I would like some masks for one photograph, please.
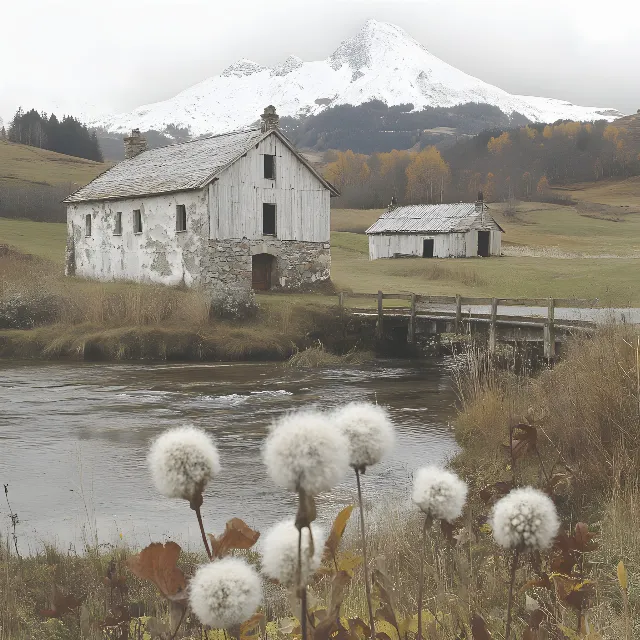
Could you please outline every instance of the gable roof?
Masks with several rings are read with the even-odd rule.
[[[471,229],[482,229],[490,228],[504,231],[487,212],[487,206],[483,205],[485,211],[476,211],[476,203],[455,203],[453,204],[421,205],[412,205],[396,207],[387,211],[370,227],[366,230],[366,234],[399,233],[440,233],[465,232]]]
[[[220,173],[271,134],[275,134],[318,179],[334,195],[339,195],[336,189],[321,176],[299,153],[279,130],[273,129],[263,132],[257,128],[213,136],[202,139],[147,150],[132,158],[120,162],[65,199],[65,203],[101,200],[111,200],[154,195],[203,188]]]

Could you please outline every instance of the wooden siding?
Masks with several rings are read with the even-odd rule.
[[[434,257],[440,258],[459,257],[477,257],[478,239],[477,230],[471,230],[465,233],[426,234],[369,234],[369,257],[371,261],[382,258],[393,258],[394,254],[403,255],[422,256],[424,239],[434,239]],[[490,255],[500,255],[501,247],[501,233],[498,229],[490,231]]]
[[[267,203],[276,204],[276,239],[315,242],[330,242],[330,192],[318,179],[274,134],[263,140],[222,173],[209,187],[210,217],[210,238],[216,240],[245,238],[254,240],[263,238],[262,229],[262,204]],[[263,154],[275,155],[275,180],[264,179]]]

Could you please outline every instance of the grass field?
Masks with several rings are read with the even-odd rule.
[[[29,146],[16,144],[0,140],[0,166],[2,170],[0,177],[0,182],[12,183],[59,185],[71,183],[79,185],[84,185],[106,170],[110,165],[61,154]]]
[[[519,247],[553,250],[548,256],[513,255],[499,258],[459,260],[441,259],[430,260],[414,259],[368,261],[368,240],[363,231],[380,215],[382,211],[336,210],[332,211],[332,279],[339,290],[365,291],[412,292],[424,294],[511,297],[564,297],[599,298],[603,305],[640,306],[640,208],[640,179],[580,187],[567,194],[590,204],[586,214],[580,206],[563,206],[540,203],[517,203],[515,215],[507,216],[504,204],[491,204],[492,212],[506,231],[503,241],[505,250]],[[62,265],[65,245],[65,225],[0,219],[0,242],[13,246],[21,252],[34,254]],[[616,206],[624,212],[611,219],[610,208]],[[306,303],[314,296],[300,296]]]

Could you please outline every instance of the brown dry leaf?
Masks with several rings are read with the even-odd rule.
[[[307,494],[304,490],[300,489],[298,492],[298,508],[295,520],[296,527],[300,530],[303,528],[310,528],[311,523],[317,518],[317,510],[314,496]]]
[[[355,638],[359,638],[360,640],[364,640],[370,637],[371,633],[371,630],[368,624],[367,624],[360,618],[353,619],[349,619],[347,620],[351,634]]]
[[[516,460],[522,457],[529,452],[535,451],[537,443],[537,428],[531,424],[522,423],[511,427],[511,440],[510,444],[503,445],[507,453]]]
[[[472,636],[473,640],[491,640],[492,637],[483,618],[479,614],[474,614],[471,619],[471,626]]]
[[[346,572],[352,577],[354,569],[361,565],[363,561],[363,557],[352,553],[345,553],[339,558],[338,563],[338,570]]]
[[[395,606],[393,596],[393,588],[386,574],[380,568],[373,570],[372,579],[374,588],[377,592],[379,601],[381,605],[375,613],[376,618],[387,622],[397,629],[398,623],[395,611]]]
[[[353,505],[349,505],[341,510],[336,517],[333,524],[329,535],[325,544],[325,559],[330,559],[334,557],[337,552],[339,544],[341,540],[350,517],[353,510]]]
[[[52,609],[40,611],[41,615],[47,617],[56,618],[75,610],[82,604],[82,601],[73,595],[72,594],[66,595],[61,592],[55,583],[52,592]]]
[[[263,613],[259,612],[254,614],[251,618],[240,625],[240,629],[239,640],[253,640],[262,636],[262,632],[265,626],[265,617]]]
[[[598,544],[592,540],[596,534],[589,532],[588,525],[583,522],[578,522],[575,527],[575,532],[574,536],[575,544],[575,548],[579,551],[583,553],[596,550],[598,548]]]
[[[553,578],[556,589],[557,596],[568,605],[578,610],[583,608],[587,599],[593,596],[594,592],[594,583],[589,580],[582,580],[568,576],[562,575],[554,575]]]
[[[489,504],[506,495],[510,492],[513,487],[513,483],[509,481],[500,481],[486,486],[480,491],[479,495],[481,499],[485,504]],[[508,445],[504,445],[508,450]]]
[[[226,527],[224,533],[218,538],[212,534],[208,534],[212,548],[213,555],[218,558],[223,558],[231,549],[248,549],[254,546],[260,536],[259,532],[252,529],[242,520],[238,518],[233,518],[226,523]]]
[[[163,596],[167,598],[173,596],[186,589],[186,580],[183,572],[176,565],[181,549],[179,545],[174,542],[167,542],[166,544],[158,543],[152,543],[136,555],[129,558],[127,563],[130,569],[137,577],[151,581],[157,586]]]

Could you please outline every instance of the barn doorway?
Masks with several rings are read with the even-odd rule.
[[[272,283],[272,273],[275,262],[275,259],[273,255],[263,253],[252,256],[252,288],[255,290],[267,290],[271,289]]]
[[[434,239],[424,239],[423,242],[423,247],[422,258],[434,258]]]
[[[477,255],[483,257],[489,257],[490,253],[490,231],[478,231],[478,250]]]

